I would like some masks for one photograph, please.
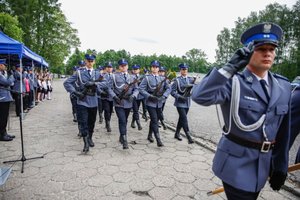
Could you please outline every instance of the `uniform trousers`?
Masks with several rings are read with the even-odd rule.
[[[153,134],[159,133],[158,122],[160,113],[161,111],[162,113],[161,108],[155,107],[157,108],[153,107],[147,106],[147,109],[149,113],[150,117],[150,124],[149,129],[155,133]]]
[[[92,108],[81,105],[77,105],[77,119],[80,125],[81,126],[79,126],[82,137],[85,137],[94,132],[94,128],[97,114],[97,107],[92,107]]]
[[[120,135],[126,135],[127,133],[127,125],[128,117],[130,113],[131,108],[115,107],[115,109],[118,119],[118,123]]]
[[[0,112],[1,110],[0,115],[0,135],[4,134],[6,132],[7,122],[8,122],[9,108],[10,102],[0,102]]]
[[[110,101],[106,99],[102,99],[102,107],[104,111],[104,115],[105,121],[110,121],[111,119],[111,117],[113,109],[113,101]]]
[[[224,182],[223,181],[223,186],[228,200],[256,200],[259,194],[259,192],[250,192],[238,189]]]
[[[177,107],[177,110],[179,115],[179,119],[178,119],[176,131],[180,131],[181,128],[183,128],[185,133],[188,132],[189,132],[189,130],[187,116],[189,109],[190,108],[185,108]]]
[[[143,99],[139,99],[141,100],[137,100],[133,101],[133,108],[132,106],[133,112],[133,120],[139,120],[139,109],[141,102],[142,104]]]
[[[75,97],[71,95],[70,94],[70,99],[72,106],[72,113],[75,114],[77,113],[77,97]]]
[[[98,98],[98,109],[99,119],[101,115],[102,115],[103,111],[102,101],[101,98]]]

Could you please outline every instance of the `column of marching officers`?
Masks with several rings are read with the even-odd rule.
[[[145,70],[145,74],[140,73],[140,66],[136,64],[131,67],[131,71],[129,74],[129,68],[127,60],[121,58],[118,62],[118,69],[114,70],[112,62],[108,62],[104,65],[94,69],[95,59],[95,55],[86,54],[84,60],[78,62],[79,67],[74,67],[74,73],[64,83],[64,87],[70,94],[70,99],[72,103],[73,121],[78,122],[79,136],[83,138],[84,145],[83,152],[88,152],[90,147],[94,147],[93,135],[98,109],[99,123],[105,123],[105,127],[108,133],[112,131],[110,123],[112,114],[115,110],[118,120],[119,141],[122,145],[124,149],[128,149],[128,140],[127,127],[129,115],[132,111],[131,125],[130,126],[139,130],[143,129],[140,120],[139,112],[141,105],[143,113],[142,116],[146,121],[149,113],[150,119],[149,130],[147,140],[152,144],[155,138],[158,147],[164,146],[159,131],[160,123],[164,130],[167,128],[164,122],[163,110],[166,100],[170,94],[175,98],[174,106],[176,107],[179,115],[176,132],[174,138],[181,141],[180,132],[182,127],[187,137],[189,145],[194,143],[188,125],[187,116],[191,102],[190,93],[194,83],[194,78],[188,76],[188,65],[184,63],[179,64],[180,76],[170,81],[166,75],[166,67],[162,66],[159,61],[155,60],[150,63],[150,71]]]

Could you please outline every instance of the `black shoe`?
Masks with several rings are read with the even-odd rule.
[[[138,130],[142,130],[142,126],[141,125],[140,120],[136,120],[138,128]]]
[[[11,139],[15,138],[15,135],[11,135],[6,132],[8,131],[5,131],[5,135],[6,135],[11,138],[13,138]]]
[[[190,133],[188,132],[186,132],[186,136],[188,140],[189,145],[190,144],[193,144],[194,142],[194,141],[191,137]]]
[[[121,135],[119,137],[119,141],[122,145],[123,143],[123,139]]]
[[[160,147],[164,146],[160,139],[160,137],[159,133],[154,133],[155,138],[156,138],[158,148],[159,147]]]
[[[135,124],[135,120],[132,120],[131,125],[132,128],[136,128]]]
[[[182,141],[182,139],[179,132],[175,132],[174,138],[180,141]]]
[[[11,141],[14,139],[6,135],[2,135],[1,137],[0,135],[0,141]]]
[[[84,145],[83,152],[86,153],[89,151],[89,147],[88,136],[84,136],[86,137],[83,137]]]

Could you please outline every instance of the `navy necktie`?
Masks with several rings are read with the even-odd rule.
[[[90,77],[91,75],[91,70],[88,70],[88,73]]]
[[[267,84],[265,80],[263,79],[261,79],[260,82],[262,88],[264,92],[268,102],[269,102],[270,98],[267,88]]]

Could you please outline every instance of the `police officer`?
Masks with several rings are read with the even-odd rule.
[[[244,47],[237,50],[226,64],[218,70],[215,68],[209,72],[207,76],[203,78],[199,85],[194,86],[192,98],[196,103],[206,106],[216,104],[220,104],[224,118],[223,134],[219,142],[218,147],[213,162],[213,172],[222,180],[226,195],[228,199],[257,199],[259,193],[264,186],[270,175],[269,183],[273,190],[279,190],[284,183],[287,175],[288,163],[288,152],[290,133],[290,105],[289,107],[291,93],[289,81],[284,77],[274,74],[269,71],[274,61],[276,48],[282,36],[282,29],[278,25],[271,23],[261,23],[246,30],[241,37],[241,41]],[[245,68],[241,73],[236,73],[241,69]]]
[[[290,148],[293,146],[294,142],[299,134],[300,132],[300,108],[299,104],[300,100],[300,87],[298,86],[293,90],[292,94],[291,111],[291,135],[290,139],[289,148]],[[295,159],[295,164],[298,163],[300,163],[300,145]]]
[[[151,62],[151,74],[145,76],[145,78],[144,78],[139,86],[139,92],[145,97],[146,101],[147,109],[149,113],[150,117],[150,121],[148,137],[147,138],[151,143],[154,142],[152,135],[152,131],[153,132],[157,142],[157,146],[159,147],[164,146],[160,138],[158,124],[159,116],[159,112],[161,112],[161,110],[163,103],[170,93],[170,87],[166,80],[168,79],[158,75],[160,64],[157,60],[155,60]]]
[[[142,118],[145,119],[146,122],[148,119],[147,111],[146,100],[147,99],[143,98],[142,105],[142,112],[143,110]],[[145,76],[146,75],[149,74],[149,70],[145,68],[143,71]]]
[[[77,118],[77,97],[74,95],[70,94],[70,99],[72,107],[73,122],[77,122],[78,121]],[[73,69],[73,74],[78,73],[76,72],[79,67],[75,66],[71,69]],[[77,87],[76,82],[74,82],[73,86],[76,88],[78,88],[78,85]],[[80,134],[79,135],[80,137]]]
[[[107,130],[107,132],[112,132],[110,124],[112,112],[113,110],[113,100],[112,98],[107,92],[103,91],[101,92],[101,96],[102,106],[104,111],[105,127]],[[108,88],[109,86],[111,90],[113,87],[113,83],[112,79],[113,71],[113,65],[111,61],[108,61],[104,66],[103,76],[108,83]]]
[[[33,67],[29,67],[28,69],[28,73],[27,75],[29,82],[30,88],[29,97],[28,108],[30,109],[34,107],[34,103],[35,89],[37,86],[37,82],[35,76],[33,72]]]
[[[15,70],[13,74],[14,78],[14,84],[12,88],[15,92],[13,93],[13,97],[15,101],[15,108],[16,116],[20,116],[21,110],[22,109],[24,108],[25,85],[24,78],[23,67],[22,69],[18,63],[15,67]],[[23,108],[21,108],[21,99],[22,97],[23,104]],[[21,76],[22,78],[22,87],[21,84]]]
[[[128,62],[124,59],[122,59],[118,61],[119,69],[119,71],[112,75],[113,87],[112,93],[109,94],[113,98],[114,102],[115,109],[118,119],[119,131],[120,135],[120,139],[119,139],[123,146],[123,149],[128,149],[127,132],[127,125],[128,117],[132,108],[132,104],[134,100],[135,100],[138,94],[137,85],[134,80],[134,77],[129,74],[128,71]]]
[[[101,93],[105,92],[105,91],[101,89],[99,92],[98,97],[98,107],[99,123],[102,124],[103,122],[103,109],[101,97]],[[101,66],[98,66],[97,70],[98,70],[101,76],[103,77],[103,69],[105,69]]]
[[[16,136],[7,134],[7,130],[6,129],[8,120],[9,112],[9,108],[10,102],[14,100],[13,99],[9,90],[12,85],[13,87],[14,81],[14,80],[13,76],[8,76],[8,74],[6,70],[6,59],[0,59],[0,111],[1,109],[0,116],[0,141],[11,141]]]
[[[99,87],[103,89],[107,88],[107,82],[95,82],[100,80],[100,75],[99,71],[93,69],[93,65],[95,64],[95,55],[86,54],[85,59],[86,67],[78,70],[75,74],[70,77],[64,82],[64,86],[67,91],[73,95],[77,96],[77,117],[80,124],[80,132],[83,138],[84,144],[83,152],[88,152],[90,147],[94,147],[94,143],[92,139],[96,119],[98,102],[97,95],[97,91]],[[74,86],[75,81],[78,85],[78,91]]]
[[[171,94],[175,99],[174,106],[176,106],[179,116],[179,117],[174,138],[175,138],[180,141],[183,139],[180,136],[180,131],[182,127],[184,131],[188,140],[189,145],[190,144],[194,143],[193,139],[191,137],[190,131],[189,129],[187,115],[191,104],[191,100],[190,93],[192,85],[194,82],[194,78],[189,76],[188,75],[188,70],[189,66],[185,63],[182,63],[178,66],[180,70],[180,76],[177,77],[171,87],[172,89]]]
[[[167,128],[164,122],[164,115],[163,113],[166,101],[166,99],[164,99],[163,104],[161,108],[161,112],[159,112],[159,120],[161,124],[162,125],[164,130],[168,129]],[[159,75],[163,77],[164,79],[166,76],[166,67],[164,66],[160,66],[159,71]],[[170,84],[170,82],[167,78],[166,82],[169,84]]]
[[[142,127],[140,122],[139,113],[139,108],[144,98],[139,92],[137,97],[133,102],[133,112],[131,126],[132,128],[136,128],[135,123],[136,121],[138,128],[138,130],[142,130]],[[140,72],[140,65],[135,64],[135,65],[132,66],[132,75],[134,79],[134,80],[138,80],[137,84],[139,85],[143,77],[141,77]]]

